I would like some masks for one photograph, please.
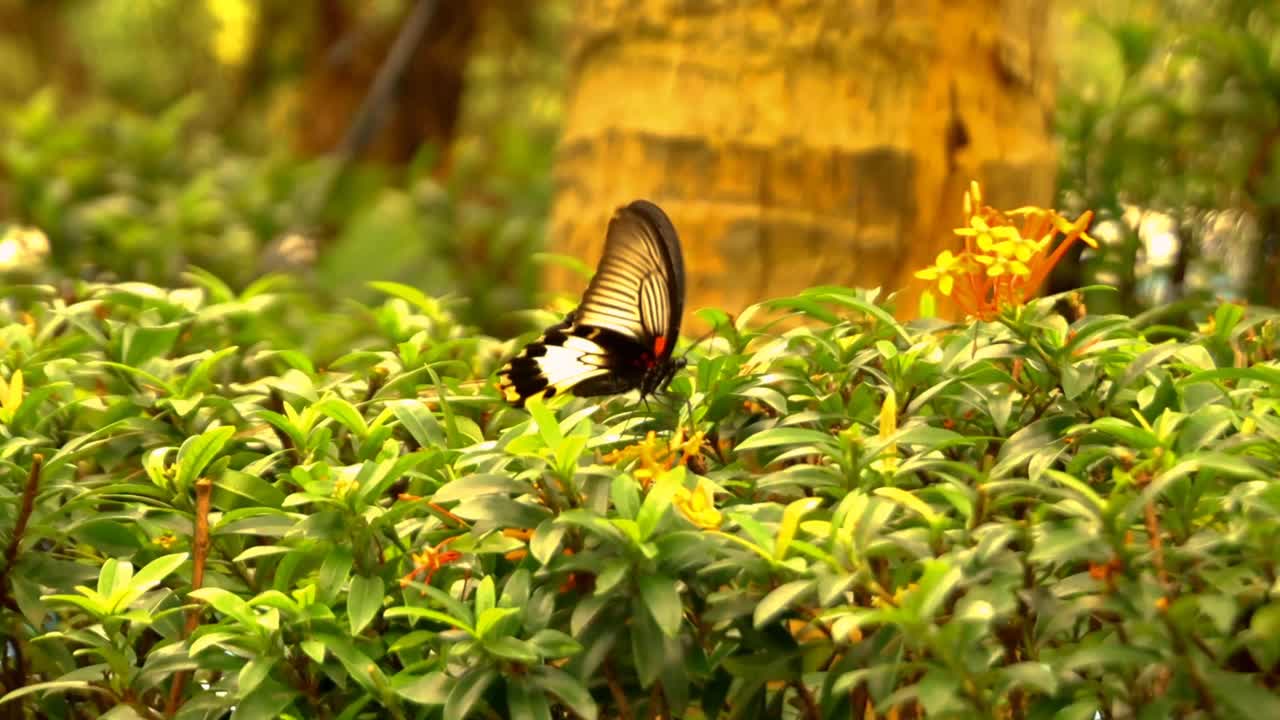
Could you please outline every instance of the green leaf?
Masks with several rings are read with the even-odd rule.
[[[802,295],[819,299],[823,301],[836,303],[859,311],[874,318],[882,324],[890,328],[902,339],[908,343],[913,343],[914,339],[901,324],[896,321],[889,313],[879,306],[856,295],[846,288],[831,286],[821,286],[807,289]]]
[[[1235,414],[1229,409],[1220,405],[1206,405],[1188,416],[1179,428],[1176,449],[1179,454],[1186,454],[1206,449],[1235,423]]]
[[[533,492],[533,488],[529,483],[518,480],[508,475],[481,473],[462,477],[448,482],[433,494],[432,500],[437,503],[445,503],[457,500],[464,500],[483,495],[494,494],[520,496]]]
[[[836,441],[830,434],[820,431],[802,428],[782,427],[776,427],[756,433],[737,445],[735,450],[742,451],[769,447],[788,446],[813,446],[817,448],[822,448],[824,452],[833,451],[836,446]]]
[[[323,642],[327,650],[337,658],[347,672],[365,691],[373,693],[378,691],[378,685],[382,683],[381,672],[371,659],[357,648],[351,638],[340,635],[325,633],[317,633],[314,638]],[[373,679],[378,676],[378,683]]]
[[[1121,379],[1113,384],[1106,401],[1108,405],[1112,403],[1116,395],[1123,390],[1138,387],[1137,379],[1162,362],[1179,351],[1184,346],[1172,342],[1153,347],[1136,357],[1132,362],[1127,365],[1125,372]]]
[[[182,323],[168,323],[168,324],[149,327],[131,325],[124,328],[121,337],[121,362],[130,366],[139,366],[151,359],[169,353],[175,344],[182,329]]]
[[[176,475],[175,484],[180,490],[189,491],[204,471],[221,452],[236,430],[234,426],[222,426],[208,430],[197,436],[190,437],[181,445],[176,458]]]
[[[642,687],[649,688],[664,670],[666,663],[665,645],[663,641],[663,634],[648,612],[642,612],[637,608],[629,626],[632,654],[635,670]]]
[[[430,620],[448,625],[473,635],[477,633],[466,621],[442,612],[428,608],[412,606],[401,606],[386,609],[383,614],[384,618],[391,619],[401,617]]]
[[[583,720],[597,720],[599,711],[596,703],[587,689],[573,676],[553,666],[541,665],[530,670],[528,677],[531,682],[560,699],[568,709]]]
[[[529,543],[529,551],[537,561],[543,565],[547,565],[558,553],[562,545],[564,536],[567,530],[566,526],[555,522],[555,518],[547,518],[538,525]]]
[[[931,667],[915,686],[916,695],[928,716],[936,716],[962,708],[960,681],[954,674],[945,668]]]
[[[103,564],[98,576],[97,591],[100,596],[109,597],[127,586],[133,575],[133,565],[126,560],[119,560],[115,558],[109,558]]]
[[[407,682],[393,682],[397,694],[415,703],[423,705],[442,705],[446,702],[451,685],[446,675],[442,672],[436,671],[419,677],[413,678]],[[394,680],[399,680],[401,676],[397,676]]]
[[[1280,700],[1273,691],[1260,685],[1257,679],[1250,674],[1234,673],[1210,670],[1207,684],[1224,705],[1232,709],[1238,718],[1263,718],[1280,717]]]
[[[497,672],[491,668],[484,667],[469,669],[454,685],[446,701],[444,709],[444,720],[466,720],[475,706],[480,700],[488,688],[498,677]]]
[[[477,611],[476,635],[483,639],[491,635],[500,624],[506,618],[518,615],[523,611],[519,608],[504,608],[490,607],[482,611]]]
[[[545,406],[545,401],[541,395],[535,395],[526,401],[525,408],[532,416],[537,431],[547,449],[556,450],[564,438],[560,427],[553,412]]]
[[[57,693],[79,691],[110,695],[109,691],[85,681],[71,681],[62,680],[58,681],[41,682],[30,684],[12,691],[0,698],[0,705],[27,695],[39,693]]]
[[[354,435],[360,439],[367,437],[369,432],[369,427],[362,415],[352,404],[341,398],[333,395],[328,395],[312,406],[312,409],[331,418],[344,426]]]
[[[874,490],[875,495],[883,497],[900,506],[911,510],[921,515],[928,524],[933,525],[942,517],[926,502],[907,491],[893,487],[879,487]]]
[[[385,590],[382,578],[375,576],[357,576],[351,578],[350,588],[347,600],[347,613],[351,635],[355,636],[360,634],[363,630],[374,618],[382,607]]]
[[[286,495],[281,490],[261,478],[254,475],[236,470],[229,469],[222,472],[215,484],[214,505],[229,510],[228,501],[232,498],[240,498],[248,501],[254,505],[271,508],[281,508]]]
[[[572,637],[565,633],[551,628],[547,628],[537,632],[529,641],[546,659],[558,659],[572,656],[582,651],[582,645]]]
[[[531,687],[531,681],[524,678],[514,678],[506,680],[508,716],[512,720],[551,720],[551,711],[544,694]]]
[[[1159,440],[1152,432],[1119,418],[1105,417],[1097,419],[1087,427],[1103,433],[1124,443],[1130,447],[1141,449],[1150,449],[1159,446]]]
[[[527,642],[508,635],[482,638],[482,645],[487,652],[497,658],[527,666],[536,664],[542,660],[534,646]]]
[[[372,288],[405,301],[415,307],[425,315],[432,318],[442,318],[442,307],[439,300],[429,297],[421,290],[412,286],[390,281],[371,281],[366,284]]]
[[[228,591],[214,587],[206,587],[191,591],[188,596],[209,603],[219,612],[248,627],[257,627],[256,615],[248,603],[238,596]]]
[[[200,389],[207,381],[209,376],[218,363],[237,352],[239,348],[233,345],[218,350],[202,360],[188,375],[181,387],[180,394],[184,397],[188,397]]]
[[[130,582],[130,586],[134,589],[142,591],[148,590],[158,584],[170,574],[178,569],[189,557],[188,553],[183,552],[162,556],[149,563],[136,573]]]
[[[1050,665],[1042,662],[1019,662],[998,669],[998,673],[1008,684],[1008,688],[1028,688],[1038,693],[1049,696],[1056,695],[1058,691],[1059,682]]]
[[[953,566],[944,560],[927,560],[925,564],[925,570],[915,589],[904,604],[914,610],[921,621],[929,621],[942,606],[948,596],[959,584],[964,576],[961,568]]]
[[[237,696],[242,699],[259,687],[263,681],[267,679],[274,664],[274,660],[266,658],[252,658],[242,667],[237,677]]]
[[[821,500],[817,498],[802,498],[788,504],[783,513],[774,547],[774,560],[780,562],[784,560],[797,531],[801,519],[808,513],[821,505]]]
[[[653,620],[664,635],[674,637],[679,631],[683,614],[683,607],[675,580],[663,575],[647,574],[639,576],[638,581],[641,597]]]
[[[518,502],[502,495],[484,495],[466,500],[451,510],[454,514],[467,520],[479,522],[484,521],[500,527],[519,528],[537,528],[551,513],[543,506]]]
[[[804,596],[808,595],[816,588],[817,581],[813,579],[803,579],[789,582],[782,585],[769,592],[756,606],[753,616],[753,625],[758,629],[772,622]]]
[[[474,597],[474,613],[478,619],[485,612],[495,607],[496,603],[496,589],[493,576],[486,576],[477,584]]]
[[[447,447],[445,435],[436,418],[420,400],[398,400],[387,404],[399,422],[410,434],[420,447],[427,448],[438,447]]]
[[[317,600],[322,603],[329,604],[336,598],[342,587],[346,583],[353,564],[353,556],[352,549],[345,545],[339,545],[330,549],[326,552],[318,574],[317,589]]]
[[[682,467],[659,476],[658,480],[652,484],[636,516],[636,522],[641,541],[648,540],[671,506],[671,499],[677,490],[682,487],[685,475]]]

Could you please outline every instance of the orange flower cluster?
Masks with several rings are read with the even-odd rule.
[[[955,230],[955,234],[964,238],[964,248],[958,255],[947,250],[939,254],[934,265],[917,272],[916,278],[935,282],[942,295],[953,298],[967,315],[984,320],[994,319],[1003,309],[1020,306],[1031,300],[1044,280],[1078,238],[1096,249],[1097,241],[1085,233],[1094,215],[1088,210],[1072,223],[1053,210],[1029,206],[1004,212],[983,204],[979,183],[973,181],[963,200],[966,226]]]

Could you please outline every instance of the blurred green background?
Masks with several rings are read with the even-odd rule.
[[[566,80],[563,53],[574,4],[563,0],[533,3],[497,0],[452,5],[472,14],[463,37],[428,38],[442,53],[419,103],[445,118],[437,139],[382,137],[357,157],[307,151],[348,132],[329,117],[357,107],[412,4],[405,0],[291,2],[275,0],[0,0],[0,270],[10,283],[79,278],[176,283],[190,264],[210,271],[237,289],[274,270],[293,273],[317,308],[373,297],[367,280],[397,280],[453,301],[461,319],[499,336],[521,330],[509,313],[539,304],[537,276],[551,195],[552,163]],[[1072,214],[1093,207],[1102,247],[1059,267],[1052,290],[1098,282],[1122,289],[1090,300],[1092,310],[1137,312],[1203,293],[1280,305],[1280,4],[1270,0],[1056,2],[1052,22],[1059,65],[1057,131],[1060,144],[1059,208]],[[331,66],[336,52],[349,75],[323,77],[315,70],[321,46]],[[457,75],[457,97],[438,95]]]

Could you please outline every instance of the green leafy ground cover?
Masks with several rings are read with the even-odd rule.
[[[702,309],[719,334],[694,350],[666,399],[560,397],[516,411],[500,402],[492,374],[517,347],[457,323],[448,308],[403,286],[381,284],[382,299],[322,317],[295,317],[292,286],[271,278],[237,294],[206,274],[190,274],[181,290],[135,284],[8,288],[0,307],[0,617],[6,717],[466,718],[847,717],[1052,718],[1280,717],[1280,580],[1280,371],[1275,314],[1232,304],[1199,308],[1195,330],[1161,325],[1159,315],[1061,317],[1050,298],[1006,310],[993,321],[951,326],[930,318],[899,325],[874,294],[822,287],[733,316]],[[346,354],[327,356],[290,341],[289,322],[314,322],[348,337]],[[761,309],[794,313],[809,325],[784,331],[759,321]]]

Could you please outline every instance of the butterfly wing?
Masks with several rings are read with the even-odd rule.
[[[573,389],[574,394],[585,396],[620,393],[639,387],[655,368],[667,365],[679,332],[684,300],[684,269],[678,238],[668,216],[654,204],[639,200],[619,209],[609,224],[603,256],[578,308],[560,323],[549,328],[500,371],[498,381],[506,399],[518,408],[533,394],[553,395]]]
[[[649,201],[639,200],[619,210],[610,223],[600,264],[587,289],[577,312],[577,322],[583,325],[608,329],[636,340],[659,361],[669,358],[679,333],[683,311],[685,282],[682,254],[677,234],[665,212]]]

